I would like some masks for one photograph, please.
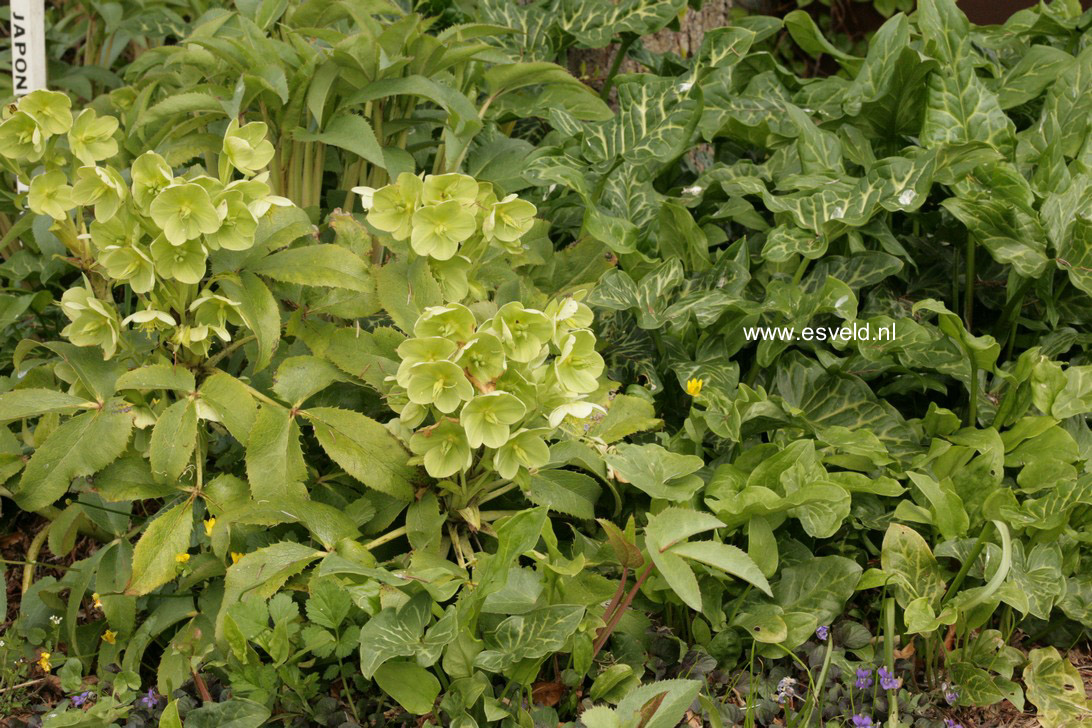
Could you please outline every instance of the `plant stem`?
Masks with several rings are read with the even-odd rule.
[[[371,550],[396,539],[406,534],[407,530],[407,526],[402,526],[389,532],[388,532],[364,545],[365,549]]]
[[[822,708],[822,694],[824,685],[828,675],[829,669],[832,659],[834,638],[832,633],[827,640],[827,647],[819,677],[813,688],[812,693],[814,700],[815,709],[821,716]]]
[[[619,47],[613,59],[600,92],[600,96],[605,102],[608,98],[613,84],[613,81],[630,47],[636,40],[638,36],[634,33],[624,33],[621,40]]]
[[[653,568],[653,563],[650,558],[647,566],[623,601],[617,607],[615,611],[601,636],[597,639],[593,651],[593,659],[599,652],[627,609],[635,598],[641,587],[650,575]]]
[[[976,273],[975,268],[975,256],[976,248],[974,236],[968,232],[966,242],[964,297],[964,324],[968,332],[972,330],[973,320],[974,293]]]
[[[37,562],[37,557],[40,552],[42,546],[45,542],[52,524],[47,524],[36,534],[29,545],[26,555],[26,562],[24,563],[23,574],[21,589],[21,594],[25,596],[33,583],[34,573],[34,567]]]
[[[948,589],[942,598],[941,607],[953,597],[958,591],[970,570],[985,546],[986,540],[986,535],[990,524],[986,522],[983,526],[977,539],[968,556],[964,561]]]
[[[889,673],[894,676],[894,643],[896,635],[895,628],[895,597],[888,597],[885,601],[884,605],[885,627],[884,648],[885,664]],[[892,728],[899,726],[898,713],[897,690],[888,690],[889,724]]]
[[[615,611],[623,596],[627,582],[629,569],[623,566],[622,576],[618,587],[616,591],[604,612],[604,626],[597,631],[595,643],[593,643],[598,645]]]

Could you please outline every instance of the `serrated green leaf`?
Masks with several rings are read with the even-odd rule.
[[[178,572],[177,555],[188,553],[193,521],[193,500],[188,500],[165,511],[151,521],[133,550],[132,578],[125,590],[126,594],[140,596],[151,592],[175,578]]]
[[[417,474],[416,469],[408,465],[409,454],[401,443],[384,427],[374,420],[353,411],[326,407],[308,409],[302,413],[314,426],[316,438],[330,457],[355,478],[369,487],[403,501],[412,500]]]

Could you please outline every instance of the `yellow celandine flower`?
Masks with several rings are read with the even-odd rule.
[[[183,564],[187,563],[190,559],[190,553],[178,553],[175,558],[177,563]]]
[[[107,629],[101,636],[102,640],[112,645],[115,644],[116,640],[117,632]]]
[[[230,556],[233,564],[238,563],[240,559],[245,555],[239,552],[231,552]]]
[[[211,538],[211,535],[216,523],[216,517],[211,517],[203,522],[204,528],[207,536]]]
[[[47,652],[42,652],[39,657],[37,663],[44,672],[50,672],[52,665],[50,661],[51,653]]]
[[[103,607],[99,593],[96,592],[92,594],[93,606],[95,608],[101,610]]]
[[[702,378],[691,378],[686,383],[686,390],[689,395],[693,397],[697,397],[700,396],[704,382]]]

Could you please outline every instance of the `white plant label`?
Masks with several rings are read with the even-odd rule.
[[[10,33],[12,52],[12,76],[14,95],[21,96],[46,87],[46,68],[44,14],[44,0],[10,0]],[[21,183],[17,183],[18,191],[24,192],[27,188]]]

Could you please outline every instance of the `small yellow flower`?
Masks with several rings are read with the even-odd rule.
[[[700,396],[704,382],[702,378],[691,378],[686,383],[686,390],[689,395],[693,397],[697,397]]]
[[[51,653],[47,652],[42,652],[39,657],[37,663],[41,669],[45,672],[50,672],[52,665],[50,661]]]
[[[216,522],[216,517],[211,517],[203,523],[206,535],[211,538],[212,532],[215,526]]]
[[[116,640],[117,632],[107,629],[101,636],[102,640],[112,645],[115,644]]]
[[[190,558],[190,554],[185,552],[181,553],[177,553],[175,559],[180,564],[185,564],[189,562]]]
[[[239,552],[231,552],[230,556],[233,564],[238,563],[240,559],[245,555]]]
[[[96,592],[92,594],[93,606],[95,608],[101,610],[103,607],[99,593]]]

